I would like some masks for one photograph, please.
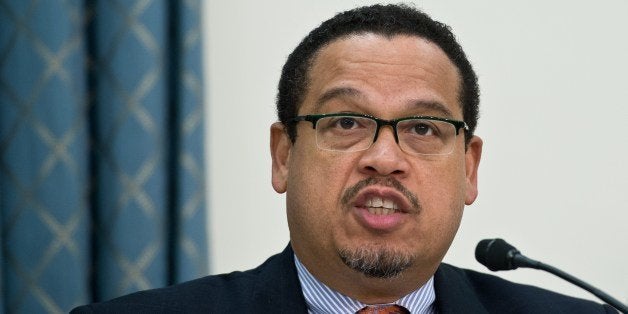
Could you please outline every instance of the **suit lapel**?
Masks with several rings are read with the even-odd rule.
[[[289,244],[284,251],[273,258],[264,269],[260,270],[258,281],[256,285],[253,303],[259,307],[255,312],[266,313],[307,313],[307,308],[298,277],[294,261],[294,254]]]

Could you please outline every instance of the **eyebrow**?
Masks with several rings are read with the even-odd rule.
[[[347,97],[354,98],[352,97],[364,98],[363,94],[358,90],[354,88],[348,87],[336,87],[338,88],[333,88],[329,90],[322,94],[316,102],[315,107],[318,111],[325,103],[335,98],[340,98]]]
[[[315,109],[318,110],[326,103],[331,100],[337,98],[342,98],[346,97],[353,98],[365,98],[364,94],[360,91],[351,87],[336,87],[324,92],[318,99],[315,104]],[[408,102],[410,107],[415,108],[420,108],[425,110],[434,111],[446,118],[452,118],[453,116],[452,112],[442,103],[436,101],[414,100]]]
[[[439,113],[441,115],[446,118],[452,118],[453,116],[452,112],[443,104],[439,102],[433,101],[415,100],[417,101],[412,101],[411,103],[413,107],[423,108],[430,111],[435,111]]]

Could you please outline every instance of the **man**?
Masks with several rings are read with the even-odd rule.
[[[277,193],[286,193],[286,206],[291,241],[286,249],[254,270],[208,277],[166,288],[136,293],[107,302],[79,308],[75,312],[303,313],[613,313],[611,308],[532,287],[511,283],[495,277],[461,269],[441,263],[459,227],[464,206],[473,203],[477,195],[477,172],[482,150],[482,140],[474,134],[478,113],[479,95],[476,76],[464,53],[447,27],[415,9],[401,5],[376,5],[340,13],[311,32],[289,57],[283,69],[277,100],[279,121],[271,126],[272,184]]]

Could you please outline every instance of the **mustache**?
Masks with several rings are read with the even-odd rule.
[[[383,178],[371,177],[360,181],[345,190],[341,199],[342,205],[349,205],[350,201],[363,189],[369,186],[376,185],[382,185],[387,187],[391,187],[398,191],[406,197],[410,203],[413,209],[417,212],[421,209],[421,206],[417,196],[409,190],[401,183],[396,179],[391,177]]]

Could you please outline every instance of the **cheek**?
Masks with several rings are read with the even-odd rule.
[[[448,250],[456,234],[461,222],[464,206],[464,175],[460,176],[457,171],[452,172],[447,174],[441,171],[438,173],[426,173],[422,178],[428,180],[419,185],[418,197],[420,198],[423,212],[417,216],[417,222],[414,226],[411,248],[412,247],[419,252],[419,258],[423,259],[423,263],[430,265],[439,262]]]
[[[334,156],[327,156],[316,150],[299,153],[291,158],[292,163],[290,165],[286,199],[287,203],[289,225],[294,231],[305,232],[315,239],[331,233],[337,226],[341,211],[340,201],[342,193],[350,173],[350,169],[347,162]]]
[[[418,179],[418,188],[421,192],[418,196],[423,198],[426,202],[443,204],[448,202],[459,203],[463,204],[466,187],[466,180],[464,162],[459,156],[453,155],[451,159],[435,160],[424,163],[416,167]]]
[[[319,202],[325,201],[330,202],[338,201],[344,187],[352,172],[352,165],[356,162],[349,159],[350,155],[323,151],[316,149],[304,151],[291,160],[293,161],[290,165],[288,186],[293,188],[293,190],[299,190],[309,198],[313,198]]]
[[[466,185],[464,167],[460,166],[461,162],[455,162],[451,161],[440,165],[431,165],[420,172],[419,187],[418,196],[423,207],[424,212],[421,218],[426,222],[419,225],[428,233],[441,232],[449,232],[457,230],[459,224],[461,219],[464,207]]]

